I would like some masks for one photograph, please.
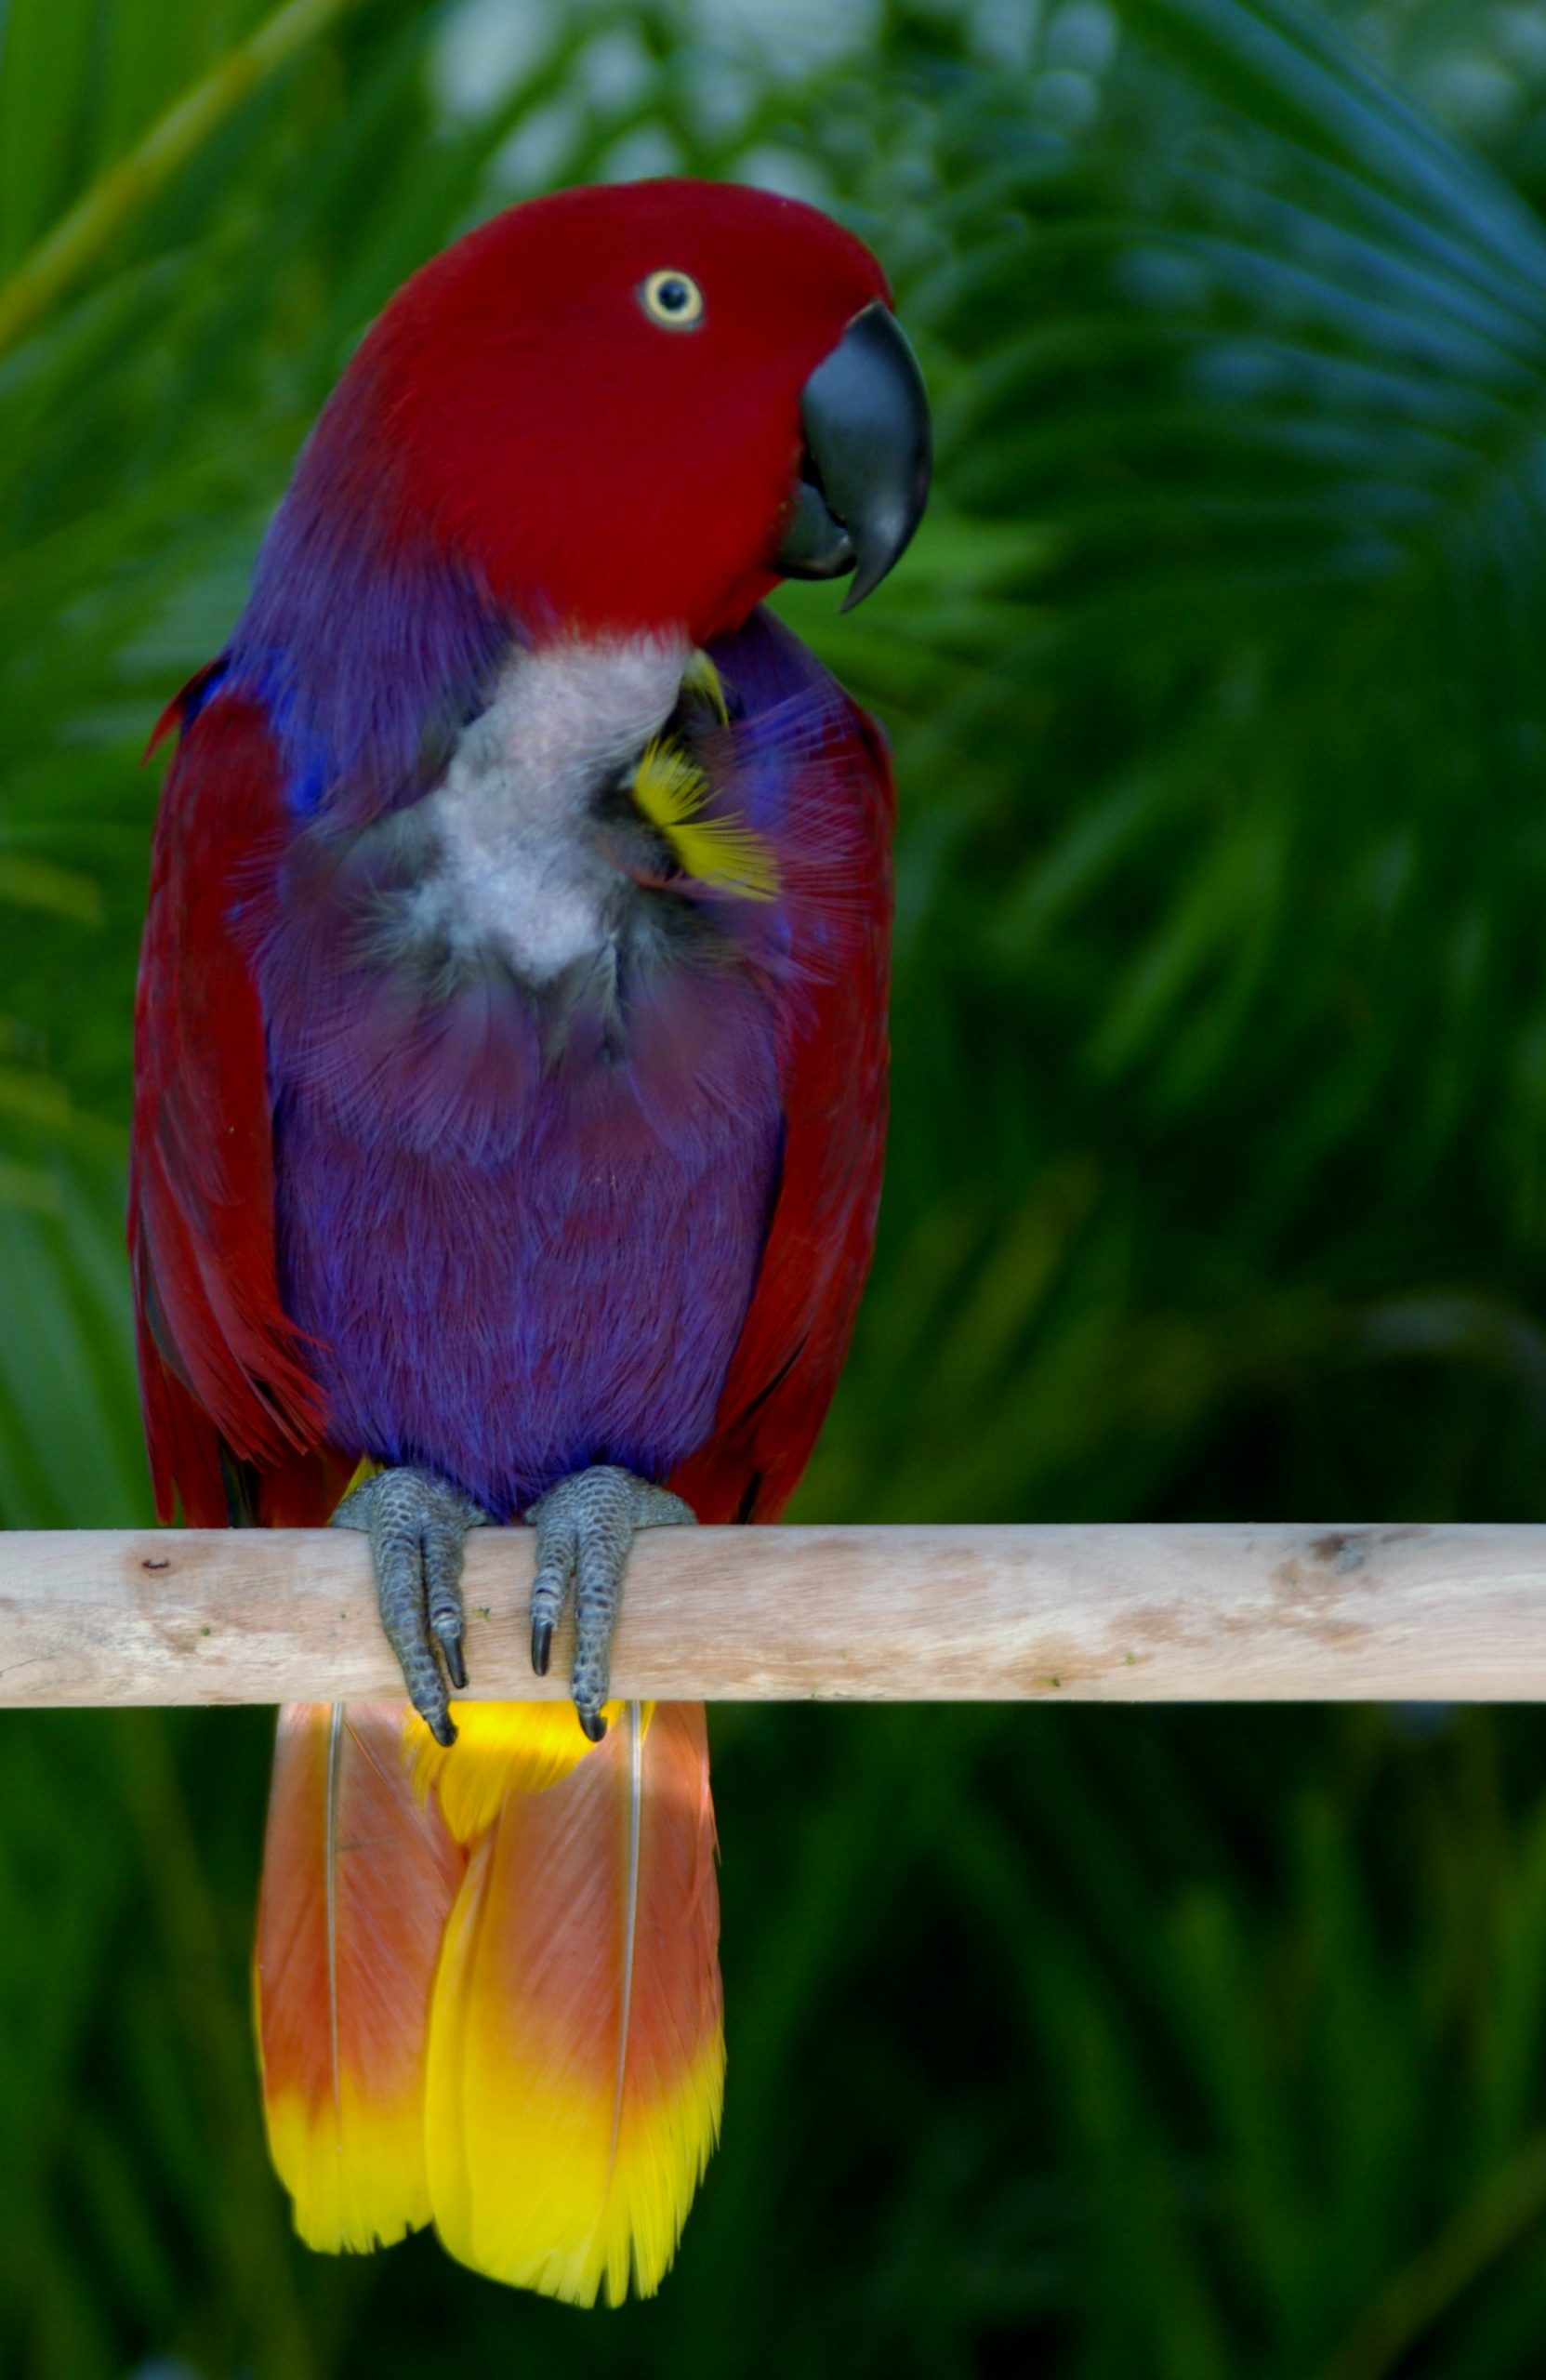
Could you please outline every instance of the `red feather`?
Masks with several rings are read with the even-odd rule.
[[[785,1138],[781,1182],[757,1284],[720,1402],[713,1436],[677,1468],[669,1483],[705,1523],[775,1520],[799,1482],[837,1386],[870,1262],[880,1192],[887,1114],[889,946],[892,908],[891,838],[896,813],[893,778],[882,732],[857,706],[851,706],[852,776],[869,787],[862,865],[864,917],[839,968],[820,979],[786,1018],[780,1058]]]
[[[276,1273],[272,1141],[263,1026],[256,988],[231,919],[243,879],[282,831],[283,800],[273,739],[255,701],[217,694],[186,732],[160,807],[137,1005],[135,1129],[129,1190],[129,1249],[135,1286],[142,1394],[157,1511],[169,1519],[178,1496],[190,1523],[219,1526],[228,1516],[219,1448],[261,1468],[282,1464],[322,1436],[321,1401],[306,1367],[303,1340],[282,1310]]]

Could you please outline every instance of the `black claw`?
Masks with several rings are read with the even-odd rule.
[[[443,1637],[441,1641],[446,1671],[451,1686],[458,1692],[466,1689],[468,1678],[460,1637]]]
[[[449,1749],[456,1742],[457,1731],[447,1712],[428,1713],[421,1712],[436,1742],[443,1748]]]
[[[599,1744],[607,1734],[608,1723],[606,1717],[601,1711],[589,1712],[579,1710],[577,1714],[582,1731],[592,1744]]]
[[[539,1620],[534,1621],[532,1626],[531,1657],[534,1673],[539,1676],[547,1675],[549,1668],[553,1626],[550,1621]]]

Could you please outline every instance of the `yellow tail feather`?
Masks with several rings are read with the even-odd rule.
[[[601,1744],[548,1791],[511,1795],[475,1848],[446,1933],[431,2017],[426,2101],[429,2179],[435,2224],[450,2252],[490,2276],[584,2305],[658,2289],[719,2131],[724,2062],[717,1955],[718,1911],[703,1712],[693,1706],[659,1706],[647,1728],[640,1707],[630,1705]]]

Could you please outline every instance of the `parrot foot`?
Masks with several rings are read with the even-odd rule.
[[[554,1629],[573,1590],[575,1606],[575,1638],[571,1686],[581,1727],[592,1742],[600,1742],[607,1729],[601,1708],[608,1698],[611,1642],[618,1612],[623,1576],[635,1531],[645,1527],[695,1523],[695,1514],[680,1497],[617,1466],[595,1465],[559,1481],[529,1508],[526,1518],[536,1528],[536,1566],[531,1599],[532,1662],[537,1675],[547,1674]]]
[[[370,1539],[382,1626],[400,1664],[410,1699],[439,1744],[449,1746],[456,1737],[449,1713],[449,1689],[462,1690],[468,1682],[463,1655],[464,1619],[460,1581],[467,1529],[488,1521],[489,1515],[455,1487],[428,1471],[404,1467],[386,1470],[366,1480],[342,1501],[330,1525],[365,1531]]]

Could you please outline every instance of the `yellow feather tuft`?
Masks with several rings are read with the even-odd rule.
[[[656,737],[644,748],[631,788],[638,807],[665,836],[685,873],[702,882],[755,900],[772,899],[778,893],[780,878],[777,855],[765,839],[737,817],[717,818],[703,815],[709,790],[706,772],[677,747]]]
[[[563,1779],[594,1747],[583,1732],[571,1702],[455,1702],[450,1706],[458,1741],[448,1749],[438,1744],[416,1712],[407,1713],[414,1788],[422,1800],[433,1786],[448,1829],[458,1842],[467,1844],[495,1822],[507,1793],[543,1792]],[[610,1730],[626,1708],[620,1700],[602,1706]]]

